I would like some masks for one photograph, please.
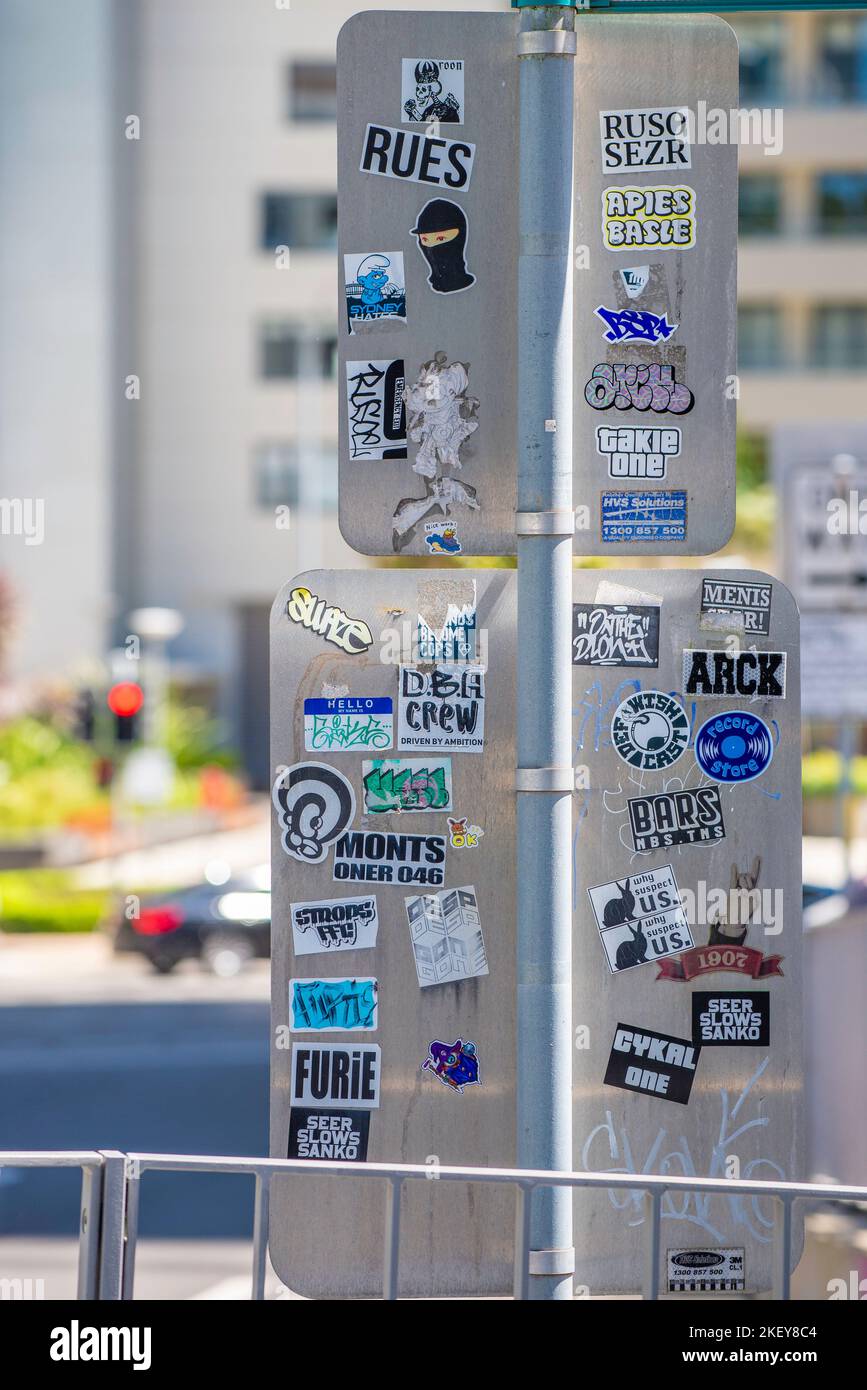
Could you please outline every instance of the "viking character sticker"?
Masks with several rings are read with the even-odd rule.
[[[321,863],[327,856],[329,847],[350,825],[355,815],[355,795],[350,782],[338,771],[329,765],[320,763],[304,763],[285,768],[274,784],[272,798],[282,828],[282,846],[287,854],[303,863]]]
[[[458,60],[424,58],[426,59],[402,59],[402,119],[408,123],[423,123],[434,122],[461,123],[463,119],[464,91],[463,62]]]
[[[428,284],[433,291],[443,294],[459,292],[473,286],[476,277],[467,270],[465,256],[468,231],[467,220],[462,208],[450,200],[438,198],[428,201],[419,214],[411,233],[417,237],[419,248],[429,267]]]

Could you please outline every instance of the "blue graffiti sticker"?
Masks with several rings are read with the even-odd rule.
[[[344,279],[349,331],[353,331],[355,326],[384,321],[393,324],[405,324],[407,319],[404,263],[403,252],[367,252],[344,255]]]
[[[390,749],[393,741],[393,702],[391,697],[341,697],[304,699],[304,713],[305,748],[309,752],[376,751]]]
[[[679,325],[668,323],[665,314],[661,316],[648,311],[629,308],[613,310],[600,306],[595,309],[595,314],[608,326],[604,336],[607,341],[613,343],[630,343],[637,342],[655,344],[661,341],[667,341],[676,330]]]
[[[601,494],[601,540],[607,543],[639,543],[649,541],[685,542],[687,531],[687,494],[685,490],[656,490],[640,492],[620,491],[606,491]]]
[[[377,1012],[378,984],[375,978],[344,978],[340,979],[300,978],[289,981],[290,1031],[338,1032],[375,1030],[377,1026]]]
[[[702,724],[695,736],[695,755],[697,763],[707,776],[718,782],[731,784],[752,780],[760,776],[772,761],[774,749],[772,732],[760,717],[736,710],[712,717]]]
[[[479,1064],[474,1043],[458,1038],[452,1045],[435,1040],[430,1043],[428,1056],[422,1065],[421,1071],[430,1071],[446,1086],[461,1093],[466,1085],[480,1085]]]

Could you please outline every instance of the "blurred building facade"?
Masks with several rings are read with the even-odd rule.
[[[358,0],[282,0],[254,5],[218,0],[0,0],[0,294],[0,494],[45,498],[45,542],[28,548],[19,537],[2,536],[3,565],[21,610],[8,675],[56,674],[123,637],[125,614],[143,603],[178,608],[187,624],[172,654],[212,684],[248,764],[260,782],[267,776],[267,618],[272,596],[286,578],[308,567],[364,564],[340,540],[336,516],[335,37]],[[742,105],[785,108],[782,151],[771,157],[756,145],[741,150],[740,425],[761,439],[780,420],[863,417],[867,369],[867,17],[841,13],[730,16],[741,40]],[[472,8],[500,10],[502,0],[476,0]]]

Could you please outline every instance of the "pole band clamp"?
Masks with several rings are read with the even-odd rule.
[[[574,771],[572,767],[545,767],[541,768],[517,768],[515,776],[515,788],[517,792],[548,793],[571,793],[574,789]]]
[[[540,1250],[530,1250],[528,1270],[530,1275],[570,1275],[575,1273],[575,1251],[574,1247],[556,1249]]]
[[[520,536],[573,536],[575,531],[575,517],[572,509],[561,509],[537,512],[518,511],[515,515],[515,524],[516,534]]]
[[[518,36],[518,57],[554,56],[569,57],[577,54],[577,34],[572,30],[533,30],[520,32]]]

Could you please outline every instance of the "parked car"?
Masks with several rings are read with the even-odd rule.
[[[183,959],[201,959],[215,974],[226,977],[236,974],[253,958],[269,958],[271,909],[270,878],[268,867],[264,867],[231,878],[219,885],[208,883],[172,892],[143,896],[134,915],[121,914],[113,926],[115,952],[136,952],[145,956],[158,973],[169,973]]]

